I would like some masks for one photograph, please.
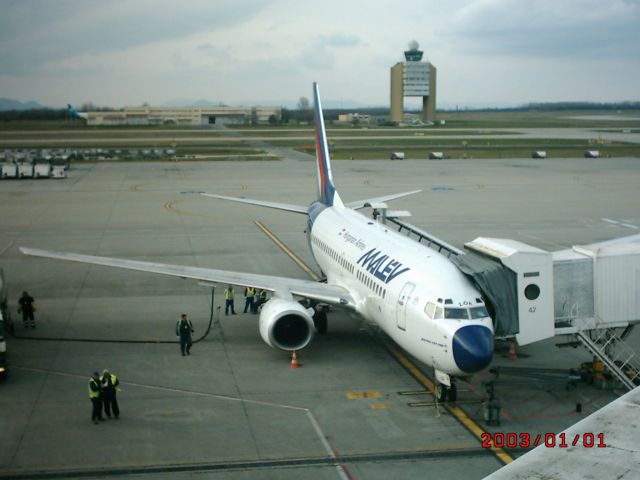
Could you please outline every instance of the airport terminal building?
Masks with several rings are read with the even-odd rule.
[[[190,126],[196,126],[222,124],[264,124],[269,123],[269,119],[280,121],[282,116],[282,107],[231,107],[227,106],[209,107],[158,107],[143,106],[139,107],[126,107],[119,111],[86,111],[87,124],[91,126],[132,125],[163,125],[168,124]]]

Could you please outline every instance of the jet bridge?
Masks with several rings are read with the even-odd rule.
[[[574,335],[622,384],[631,389],[640,384],[640,363],[634,350],[623,341],[640,318],[640,234],[630,237],[568,249],[550,253],[513,240],[481,238],[465,244],[466,248],[512,271],[517,294],[516,339],[519,346],[559,335]],[[484,279],[491,283],[490,279],[473,268],[474,262],[469,262],[468,254],[452,259],[463,272],[474,279],[485,295],[499,302],[511,302],[509,291],[495,292],[495,285],[488,288],[480,282]]]
[[[514,240],[479,237],[473,241],[465,244],[465,250],[461,250],[383,210],[383,222],[397,225],[399,230],[447,256],[482,291],[494,321],[496,337],[514,337],[520,346],[560,335],[572,335],[606,366],[630,390],[640,383],[640,362],[635,352],[623,340],[636,323],[640,323],[640,235],[553,252],[548,252]]]

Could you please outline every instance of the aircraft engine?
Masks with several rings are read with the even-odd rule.
[[[273,298],[263,305],[260,315],[259,324],[261,337],[269,346],[288,351],[303,349],[311,340],[315,331],[314,323],[312,318],[313,310],[305,308],[297,302]]]

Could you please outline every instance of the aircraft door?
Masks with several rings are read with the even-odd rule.
[[[411,294],[415,288],[415,284],[409,282],[404,285],[401,291],[397,301],[396,310],[396,320],[398,328],[404,331],[406,328],[406,308],[410,298]]]

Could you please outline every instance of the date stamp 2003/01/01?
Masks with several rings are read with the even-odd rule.
[[[528,448],[543,445],[548,448],[566,448],[573,447],[596,448],[606,448],[603,432],[596,434],[589,432],[567,436],[565,433],[556,434],[552,433],[541,434],[519,433],[512,432],[508,433],[497,432],[495,433],[481,433],[482,448]]]

